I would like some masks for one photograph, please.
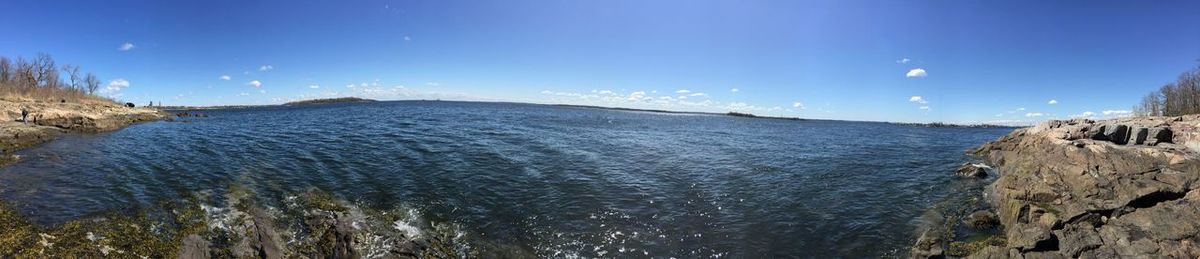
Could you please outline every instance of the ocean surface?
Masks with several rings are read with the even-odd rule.
[[[107,211],[143,206],[195,192],[224,193],[232,184],[253,189],[266,204],[276,204],[280,198],[315,187],[368,208],[416,210],[426,221],[456,223],[465,235],[543,257],[699,258],[722,257],[888,257],[905,255],[928,208],[957,192],[977,190],[980,181],[957,178],[952,172],[958,164],[971,159],[964,151],[1005,134],[1012,129],[926,128],[867,122],[774,120],[708,115],[655,113],[523,104],[423,101],[400,101],[299,107],[272,107],[202,111],[210,117],[143,123],[110,133],[65,136],[55,141],[20,152],[22,162],[0,169],[0,198],[36,222],[51,225]]]

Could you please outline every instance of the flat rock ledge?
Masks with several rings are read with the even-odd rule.
[[[1096,121],[1083,119],[1049,121],[1033,127],[1020,129],[971,151],[996,169],[1000,176],[987,190],[985,194],[1002,227],[1003,245],[990,245],[973,252],[967,258],[1200,258],[1200,166],[1200,114],[1177,117],[1137,117]],[[943,257],[947,241],[924,235],[913,248],[912,258]]]

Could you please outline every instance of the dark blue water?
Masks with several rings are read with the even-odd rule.
[[[209,118],[194,118],[189,122],[152,122],[105,134],[71,136],[22,152],[23,161],[0,170],[0,197],[41,224],[53,224],[103,211],[174,199],[189,192],[220,191],[234,184],[253,188],[266,203],[313,186],[374,209],[413,208],[431,221],[453,222],[467,234],[545,257],[695,257],[836,256],[851,257],[903,255],[912,242],[922,211],[965,185],[951,173],[955,165],[968,159],[963,151],[1007,133],[1009,129],[950,129],[907,127],[880,123],[756,119],[722,116],[665,114],[517,104],[406,101],[303,107],[279,107],[207,111]]]

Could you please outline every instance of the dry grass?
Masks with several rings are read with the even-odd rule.
[[[65,88],[45,87],[23,88],[4,84],[0,84],[0,100],[19,102],[35,101],[48,102],[96,103],[113,104],[118,102],[109,98],[88,94],[76,89]]]

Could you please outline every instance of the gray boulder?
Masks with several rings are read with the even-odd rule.
[[[1112,142],[1119,145],[1123,145],[1127,143],[1129,136],[1129,127],[1125,125],[1117,124],[1119,125],[1108,125],[1104,127],[1104,132],[1105,140]]]

